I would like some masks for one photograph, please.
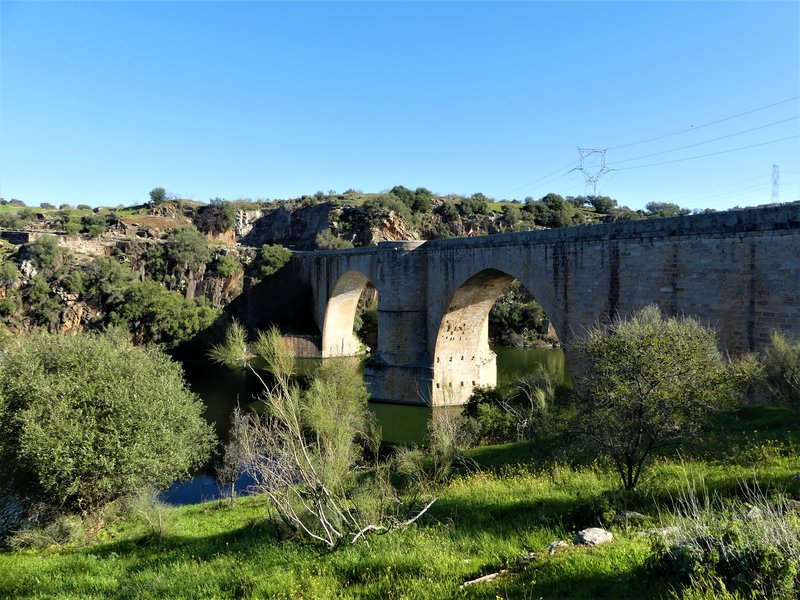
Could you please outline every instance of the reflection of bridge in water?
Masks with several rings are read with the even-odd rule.
[[[568,351],[569,342],[594,323],[656,302],[668,315],[689,314],[718,329],[722,348],[733,353],[763,349],[773,329],[800,338],[800,204],[794,204],[686,217],[426,242],[390,242],[360,249],[295,253],[288,268],[310,290],[313,316],[321,334],[321,353],[323,357],[353,355],[360,346],[352,331],[358,300],[368,281],[378,290],[378,347],[364,371],[373,399],[434,406],[463,403],[474,386],[496,383],[495,357],[488,345],[488,312],[507,284],[518,278],[543,307]]]

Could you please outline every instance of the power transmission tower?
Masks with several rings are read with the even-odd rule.
[[[780,169],[779,165],[773,164],[772,173],[772,190],[771,203],[779,203],[780,201],[779,187],[780,177]]]
[[[580,170],[584,175],[586,182],[585,195],[597,196],[598,184],[600,178],[611,170],[606,164],[606,153],[608,149],[584,148],[578,147],[580,162],[580,166],[572,170]]]

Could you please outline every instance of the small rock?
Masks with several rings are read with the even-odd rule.
[[[594,527],[581,530],[574,539],[574,544],[582,545],[595,546],[611,542],[613,539],[613,534],[605,529]]]
[[[559,548],[569,546],[566,542],[562,540],[557,540],[559,541],[554,541],[547,545],[547,549],[550,555],[555,554]]]
[[[740,517],[752,520],[757,520],[763,518],[763,511],[758,507],[749,507]]]
[[[657,535],[668,536],[676,533],[680,529],[676,526],[669,526],[660,528],[645,530],[636,532],[636,535],[640,536],[653,535]]]
[[[635,511],[620,511],[617,516],[627,524],[633,524],[642,523],[648,520],[650,518],[646,515]]]

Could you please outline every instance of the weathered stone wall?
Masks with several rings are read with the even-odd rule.
[[[390,401],[442,404],[463,402],[474,385],[492,382],[494,365],[485,333],[489,308],[511,278],[519,279],[543,306],[560,339],[567,343],[596,323],[618,314],[625,315],[648,304],[657,303],[666,314],[694,316],[719,331],[720,347],[733,354],[762,350],[774,329],[800,339],[800,203],[696,216],[406,244],[384,244],[375,248],[297,254],[293,264],[314,291],[315,319],[322,332],[334,316],[326,313],[338,281],[348,271],[358,271],[379,290],[379,347],[366,372],[373,397]],[[352,335],[349,318],[338,318],[336,329],[327,331],[327,348],[335,348],[334,337]]]

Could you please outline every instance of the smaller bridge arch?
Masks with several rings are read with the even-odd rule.
[[[322,358],[358,355],[361,349],[361,343],[353,330],[356,313],[360,297],[371,280],[363,273],[356,270],[349,270],[342,274],[336,282],[327,302],[322,329]]]

